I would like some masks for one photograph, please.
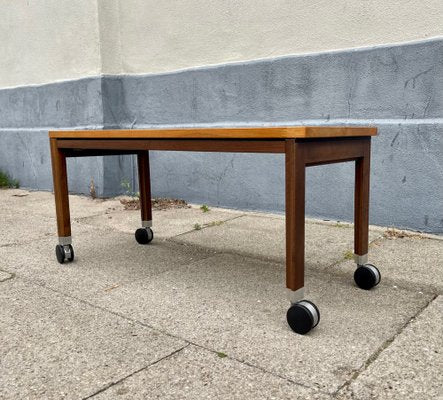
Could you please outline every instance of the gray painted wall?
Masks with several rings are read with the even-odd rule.
[[[147,127],[161,125],[180,125],[211,124],[216,125],[277,124],[376,124],[379,128],[379,136],[373,140],[373,153],[371,196],[371,223],[443,233],[443,39],[406,45],[298,56],[205,68],[160,75],[132,76],[107,76],[33,87],[0,90],[0,168],[8,171],[22,182],[23,186],[42,189],[51,189],[49,152],[47,130],[51,128]],[[278,155],[220,154],[152,152],[152,181],[154,195],[182,197],[189,201],[236,208],[276,211],[284,211],[284,159]],[[352,220],[353,169],[351,163],[310,168],[308,174],[307,213],[312,216],[330,219]],[[96,182],[99,194],[107,196],[120,192],[120,182],[124,177],[135,181],[135,166],[132,157],[124,156],[75,160],[70,161],[70,187],[73,191],[87,193],[91,177]]]

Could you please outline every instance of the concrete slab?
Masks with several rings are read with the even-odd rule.
[[[29,215],[43,216],[55,218],[55,202],[52,192],[35,191],[31,191],[20,189],[10,189],[6,190],[0,190],[0,213],[4,212],[8,213],[12,210],[16,211],[25,212]],[[123,207],[118,199],[93,199],[87,196],[74,195],[70,195],[69,199],[71,215],[72,219],[85,217],[123,209]]]
[[[0,190],[0,246],[9,246],[21,243],[29,243],[42,238],[57,236],[55,206],[53,194],[49,192],[35,192],[19,189],[9,189],[7,190]],[[121,203],[117,200],[96,200],[83,196],[72,195],[70,198],[70,205],[72,222],[79,218],[83,218],[88,216],[107,213],[122,209]]]
[[[285,316],[288,304],[284,287],[285,273],[283,265],[232,255],[221,254],[187,265],[179,266],[147,280],[140,280],[108,292],[102,292],[89,299],[96,304],[128,316],[207,348],[225,353],[229,356],[292,380],[297,383],[332,393],[348,380],[362,365],[414,315],[427,304],[432,296],[389,287],[383,285],[370,292],[360,290],[352,284],[352,277],[346,280],[321,273],[308,273],[307,278],[308,297],[319,306],[321,313],[321,324],[308,336],[295,335],[287,326]]]
[[[225,211],[216,209],[206,212],[202,212],[199,207],[195,207],[179,209],[153,210],[153,228],[155,237],[159,239],[167,239],[187,232],[191,232],[195,230],[196,224],[203,230],[209,226],[215,226],[229,220],[245,214],[235,211]],[[82,223],[133,234],[141,225],[140,211],[127,211],[114,212],[89,218],[81,219]]]
[[[154,240],[151,244],[144,246],[137,243],[133,235],[120,232],[105,232],[101,229],[86,226],[74,221],[73,226],[73,240],[75,256],[74,262],[61,265],[57,262],[54,250],[58,240],[54,237],[38,240],[28,244],[4,247],[0,247],[0,268],[15,273],[20,277],[37,282],[68,294],[85,298],[96,292],[114,290],[119,285],[140,279],[148,278],[172,268],[206,257],[214,253],[186,245],[170,243]]]
[[[255,257],[259,257],[268,260],[285,261],[285,219],[281,218],[247,215],[211,228],[207,230],[196,231],[174,238],[175,241],[192,244],[221,251],[228,251]],[[322,224],[307,221],[306,226],[306,260],[309,267],[313,266],[323,269],[343,259],[350,251],[353,255],[353,227],[347,224]],[[370,232],[370,241],[380,237],[380,232]]]
[[[370,246],[369,261],[375,265],[380,269],[383,283],[390,286],[400,286],[418,291],[427,291],[435,293],[443,293],[443,241],[417,237],[410,238],[378,240]],[[349,261],[333,266],[332,271],[347,275],[352,274],[355,269],[355,264]]]
[[[189,346],[176,354],[134,375],[94,397],[96,400],[113,399],[118,398],[123,400],[168,399],[194,400],[199,399],[235,399],[241,400],[254,399],[305,400],[313,399],[321,400],[333,399],[329,396],[306,388],[239,362],[195,346]]]
[[[90,306],[78,301],[59,295],[52,291],[15,279],[0,290],[0,329],[1,335],[0,358],[0,398],[6,400],[25,399],[79,399],[90,395],[109,384],[153,363],[183,347],[183,342]]]
[[[9,246],[21,243],[28,243],[43,238],[51,236],[56,238],[56,222],[55,218],[40,215],[36,215],[33,211],[6,210],[0,211],[0,249],[4,246]]]
[[[441,399],[443,395],[443,354],[442,350],[443,336],[443,297],[439,296],[384,350],[380,354],[357,378],[339,394],[338,399],[396,399],[400,400],[407,399]]]

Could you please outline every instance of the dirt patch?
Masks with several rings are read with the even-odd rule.
[[[408,232],[392,228],[388,228],[383,234],[384,237],[388,239],[394,239],[413,238],[422,238],[422,236],[420,233]]]
[[[153,198],[152,201],[152,208],[155,210],[179,209],[184,208],[191,208],[191,206],[186,203],[186,201],[180,199],[160,198]],[[120,201],[123,206],[125,210],[140,210],[140,202],[138,198],[128,199],[120,199]]]

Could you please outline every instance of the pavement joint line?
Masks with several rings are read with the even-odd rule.
[[[231,255],[248,259],[253,261],[257,261],[269,263],[279,265],[281,266],[285,264],[285,261],[279,258],[275,257],[267,257],[253,254],[253,253],[233,251],[234,250],[220,250],[198,244],[192,243],[183,242],[179,240],[174,240],[174,237],[166,240],[172,243],[181,244],[192,246],[197,249],[201,249],[205,251],[210,250],[214,250],[216,253],[211,256],[220,255]],[[330,268],[344,261],[344,259],[342,259],[329,265],[326,269],[314,267],[309,267],[309,272],[315,274],[313,275],[324,277],[324,273]],[[342,278],[346,275],[341,274],[333,273],[330,276]]]
[[[436,293],[430,300],[411,317],[389,338],[371,355],[367,359],[364,363],[359,369],[355,371],[351,378],[341,385],[337,390],[332,393],[332,397],[335,398],[346,388],[350,386],[352,382],[356,381],[361,374],[368,369],[371,364],[377,360],[379,355],[390,346],[401,333],[416,320],[416,318],[426,310],[429,306],[438,296]]]
[[[50,233],[52,234],[46,234],[35,237],[31,240],[28,240],[17,242],[2,244],[0,244],[0,248],[5,248],[19,246],[30,244],[31,244],[38,241],[43,240],[47,238],[53,237],[55,238],[57,237],[55,233]]]
[[[243,252],[238,252],[230,250],[223,250],[217,254],[228,254],[232,255],[243,256],[255,260],[259,260],[267,262],[280,263],[284,262],[282,259],[274,256],[267,257],[258,255],[254,255],[253,253]],[[169,241],[188,245],[207,250],[213,248],[193,243],[192,244],[180,241],[181,240],[174,240],[178,237],[183,236],[189,233],[195,232],[195,230],[191,230],[165,239],[164,241]],[[327,266],[326,269],[331,268],[337,265],[346,260],[344,257],[340,259]],[[377,241],[382,240],[387,240],[387,238],[381,237],[377,237],[370,242],[369,246]],[[227,222],[243,217],[247,217],[249,215],[245,214],[244,215],[238,216],[226,221]],[[315,222],[315,224],[324,225],[320,222]],[[212,226],[201,228],[203,229],[209,228]]]
[[[318,388],[314,388],[306,384],[295,381],[292,379],[269,370],[257,365],[255,365],[247,361],[233,357],[229,355],[226,355],[226,358],[263,372],[272,376],[279,378],[288,382],[292,384],[316,391],[325,394],[329,395],[331,394]],[[192,345],[200,348],[215,354],[219,354],[219,351],[215,350],[193,342],[187,341]],[[186,340],[185,338],[181,340]]]
[[[39,282],[31,281],[25,278],[22,280],[41,287],[45,289],[80,302],[88,306],[113,315],[154,331],[171,338],[180,340],[186,343],[186,345],[176,352],[180,351],[190,345],[204,349],[215,354],[219,353],[219,350],[208,348],[204,346],[177,335],[171,333],[155,327],[144,322],[129,317],[117,312],[95,304],[91,303],[88,301],[47,286]],[[321,390],[317,388],[313,388],[305,384],[293,380],[289,378],[243,360],[227,355],[227,358],[261,371],[284,380],[292,384],[298,385],[310,389],[314,389],[324,394],[331,395],[330,393]],[[147,368],[148,367],[143,367],[143,368],[131,374],[131,376]],[[111,385],[96,393],[94,395],[99,393],[113,385]],[[84,400],[89,399],[91,396],[81,399]],[[172,356],[175,353],[171,353]],[[156,363],[156,362],[150,365],[150,366]],[[127,377],[122,379],[126,379]]]
[[[101,213],[93,214],[81,217],[72,217],[72,220],[78,222],[78,223],[82,223],[85,220],[102,216],[107,215],[113,214],[114,212],[110,213],[112,212],[107,213],[105,212],[99,212]],[[124,210],[116,210],[114,213],[126,211]]]
[[[195,344],[181,337],[162,330],[152,326],[144,322],[129,317],[123,314],[95,304],[83,299],[53,288],[42,283],[37,281],[33,281],[26,278],[20,278],[25,282],[41,287],[49,291],[51,291],[57,294],[77,301],[88,306],[104,312],[118,317],[152,330],[156,332],[170,337],[176,339],[187,342],[189,344]]]
[[[135,375],[151,367],[152,366],[157,364],[164,360],[169,358],[180,352],[189,346],[190,345],[189,343],[184,346],[178,349],[163,357],[162,357],[155,361],[135,371],[134,371],[120,379],[116,381],[110,383],[105,386],[94,393],[86,397],[82,398],[82,400],[85,400],[90,399],[103,392],[114,386]]]
[[[196,229],[191,229],[193,230],[186,231],[170,237],[164,240],[171,240],[177,237],[183,236],[196,231]],[[234,217],[223,220],[223,223],[229,222],[234,220],[240,218],[247,216],[246,214],[242,214]],[[209,225],[207,225],[203,224],[200,230],[202,230],[214,227],[215,226]]]
[[[192,244],[171,238],[164,240],[172,243],[183,244],[194,247],[198,249],[209,250],[213,249],[216,253],[201,260],[209,258],[216,255],[223,255],[223,254],[236,256],[258,261],[280,265],[281,265],[285,262],[278,258],[265,257],[249,253],[237,252],[230,250],[219,251],[212,248],[193,243]],[[329,274],[329,279],[341,279],[344,283],[349,281],[349,274],[341,271],[333,271],[332,268],[346,261],[348,261],[344,258],[343,258],[333,263],[328,265],[324,268],[315,265],[305,269],[305,271],[310,273],[319,278],[326,280],[325,273]],[[386,278],[382,277],[383,282],[395,284],[396,287],[411,293],[423,292],[421,293],[430,295],[443,294],[441,291],[433,289],[429,287],[415,287],[410,284],[400,282],[400,283],[392,278]],[[371,243],[382,239],[378,238],[372,241]],[[384,238],[382,240],[388,240],[390,239]]]

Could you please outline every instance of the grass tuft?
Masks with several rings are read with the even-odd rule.
[[[15,179],[13,179],[6,173],[2,171],[0,171],[0,187],[3,188],[20,188],[19,181]]]

